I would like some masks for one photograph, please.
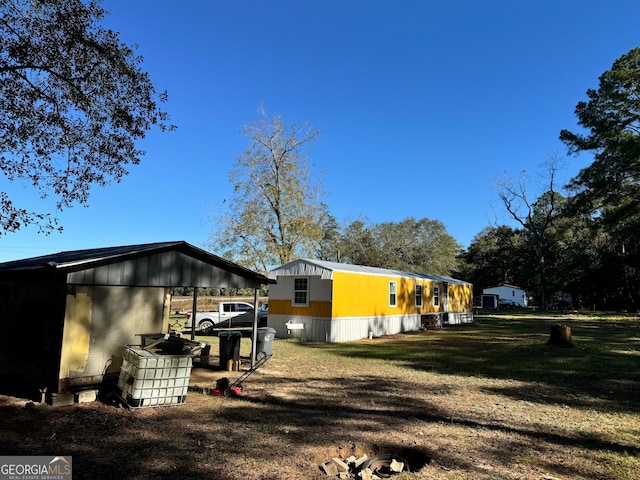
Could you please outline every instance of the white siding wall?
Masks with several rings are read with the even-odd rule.
[[[269,314],[269,326],[276,330],[276,336],[280,338],[297,337],[304,338],[309,341],[326,342],[341,342],[357,340],[367,338],[371,333],[373,337],[411,331],[418,331],[421,327],[421,315],[403,315],[380,317],[353,317],[335,318],[331,320],[323,318],[295,316],[291,315],[275,315]],[[286,322],[300,323],[304,324],[304,330],[287,330]]]
[[[474,319],[472,312],[468,312],[458,313],[450,312],[446,315],[448,315],[448,324],[451,325],[456,324],[460,324],[473,323]]]
[[[287,277],[281,277],[277,279],[277,283],[269,285],[269,300],[292,300],[293,294],[293,282],[291,278]]]
[[[322,280],[318,277],[306,277],[302,275],[297,277],[282,276],[278,277],[277,284],[269,285],[269,298],[276,300],[286,300],[293,301],[294,281],[295,278],[309,278],[309,300],[316,301],[332,301],[332,280]]]

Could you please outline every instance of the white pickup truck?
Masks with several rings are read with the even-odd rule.
[[[196,329],[202,333],[207,334],[211,333],[214,328],[219,328],[229,326],[233,327],[248,326],[252,326],[253,322],[253,314],[254,308],[252,304],[245,302],[225,302],[218,302],[218,309],[214,311],[198,311],[196,314]],[[186,317],[184,328],[190,330],[192,327],[192,313],[188,313]],[[243,320],[241,322],[227,321],[239,317]],[[261,317],[259,309],[259,319]]]

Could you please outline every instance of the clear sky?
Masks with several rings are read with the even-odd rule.
[[[257,107],[264,106],[270,115],[281,114],[287,123],[309,121],[323,132],[305,151],[327,193],[325,199],[331,214],[343,223],[364,215],[373,222],[398,221],[408,217],[438,219],[464,248],[485,226],[507,222],[492,182],[505,173],[538,172],[539,165],[554,155],[566,158],[566,149],[557,138],[561,129],[578,130],[574,110],[588,88],[598,88],[598,78],[620,56],[640,44],[640,3],[636,0],[403,0],[265,0],[225,1],[103,0],[103,6],[111,13],[104,22],[128,44],[135,44],[158,91],[168,90],[169,101],[165,106],[179,130],[169,133],[151,132],[140,146],[148,153],[121,183],[94,189],[88,208],[76,207],[58,215],[65,232],[42,236],[35,227],[0,237],[0,262],[68,250],[184,239],[200,248],[206,245],[221,203],[231,195],[228,173],[248,143],[239,133],[243,123],[257,120]],[[10,185],[7,193],[40,209],[37,193],[19,184]],[[570,157],[563,161],[562,178],[570,178],[591,159]]]

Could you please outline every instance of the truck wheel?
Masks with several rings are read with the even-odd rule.
[[[200,332],[204,334],[208,334],[212,333],[213,328],[214,324],[209,320],[203,320],[199,325]]]

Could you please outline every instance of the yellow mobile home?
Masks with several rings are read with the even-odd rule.
[[[310,341],[341,342],[371,337],[419,330],[426,317],[436,315],[442,325],[473,322],[472,297],[472,284],[450,278],[402,272],[386,269],[324,261],[300,259],[272,270],[268,276],[277,282],[269,287],[269,326],[275,328],[278,337],[296,336],[303,337]]]

